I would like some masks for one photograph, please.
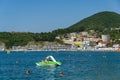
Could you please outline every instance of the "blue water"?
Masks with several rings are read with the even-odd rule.
[[[114,52],[25,52],[11,52],[11,54],[7,54],[4,52],[0,52],[0,80],[120,80],[120,53]],[[47,55],[51,55],[55,57],[56,59],[57,60],[62,62],[62,65],[58,67],[39,67],[35,65],[35,61],[36,62],[43,60]],[[26,70],[30,70],[30,74],[28,75],[25,74]],[[61,72],[63,73],[63,77],[59,76],[59,72]]]

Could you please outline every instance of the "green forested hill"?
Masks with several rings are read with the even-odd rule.
[[[70,31],[74,31],[74,32],[86,30],[91,30],[92,29],[96,30],[100,30],[100,31],[106,28],[109,28],[107,29],[111,28],[120,27],[120,14],[114,12],[110,12],[107,11],[103,12],[97,13],[91,16],[84,19],[73,25],[68,28],[66,28]]]

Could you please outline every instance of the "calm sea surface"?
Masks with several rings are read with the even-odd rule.
[[[6,54],[6,52],[0,52],[0,80],[120,80],[120,53],[114,52],[25,52],[11,52],[11,54]],[[43,60],[47,55],[51,55],[55,57],[56,59],[57,60],[62,62],[62,65],[58,67],[39,67],[35,65],[35,61],[36,62]],[[28,75],[25,74],[26,70],[30,70],[30,74]],[[59,76],[59,72],[63,72],[63,76],[61,77]]]

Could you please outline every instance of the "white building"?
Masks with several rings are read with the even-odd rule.
[[[105,42],[109,42],[110,40],[110,35],[102,35],[102,41]]]

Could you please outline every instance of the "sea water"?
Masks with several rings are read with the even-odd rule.
[[[10,54],[6,54],[6,52],[0,52],[0,80],[120,80],[120,53],[118,52],[11,52]],[[44,60],[45,57],[49,55],[52,55],[55,59],[62,62],[62,65],[57,67],[42,67],[36,66],[36,62]],[[27,69],[28,70],[30,71],[30,74],[26,74]],[[60,73],[61,71],[63,76],[60,76]]]

